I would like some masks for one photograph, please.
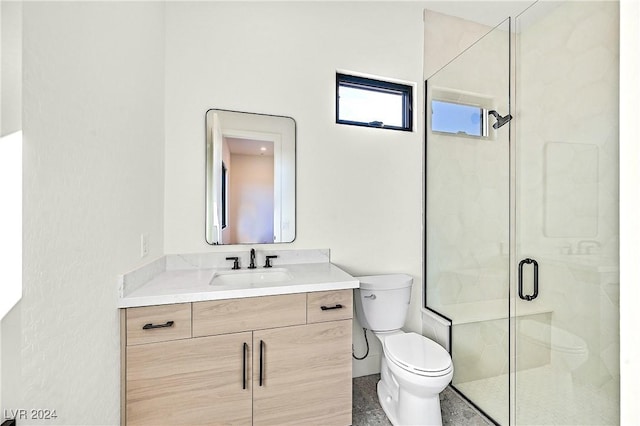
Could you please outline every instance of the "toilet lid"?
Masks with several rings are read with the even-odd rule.
[[[451,368],[451,358],[449,354],[445,349],[435,342],[425,337],[415,333],[405,333],[389,336],[384,341],[384,347],[385,353],[390,360],[406,369],[422,375],[435,375]]]

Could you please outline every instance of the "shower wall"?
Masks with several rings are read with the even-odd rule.
[[[619,384],[619,289],[618,156],[619,6],[617,2],[558,2],[553,9],[541,16],[533,8],[516,19],[516,124],[516,244],[517,259],[536,258],[540,264],[540,295],[537,301],[551,312],[550,321],[552,325],[582,339],[588,347],[589,359],[572,373],[575,395],[587,392],[598,397],[586,397],[575,406],[576,414],[569,422],[598,420],[606,424],[616,423],[618,418]],[[564,396],[560,389],[551,389],[550,395]],[[517,301],[516,313],[528,303]],[[521,424],[530,417],[522,413],[519,417]],[[521,395],[531,393],[518,384]]]
[[[598,243],[591,251],[605,257],[617,257],[618,247],[618,102],[619,22],[617,2],[603,1],[599,2],[562,2],[548,14],[532,22],[525,14],[517,19],[516,88],[518,156],[517,168],[522,179],[518,200],[523,211],[518,229],[520,240],[528,245],[522,249],[550,255],[576,255],[579,241],[590,239]],[[552,170],[563,164],[566,174],[543,178],[543,170]],[[562,217],[551,218],[551,213],[564,211]],[[571,184],[563,183],[564,179],[572,180]],[[554,157],[555,165],[548,162]]]
[[[472,137],[467,134],[435,132],[431,130],[432,107],[431,100],[439,100],[497,111],[501,115],[509,114],[509,22],[505,21],[497,29],[483,28],[484,32],[477,35],[480,39],[461,55],[452,60],[445,68],[427,78],[426,215],[426,251],[426,301],[429,308],[452,320],[452,335],[451,353],[455,367],[453,385],[485,378],[504,376],[503,387],[508,389],[509,353],[508,336],[509,310],[509,126],[493,129],[494,118],[490,117],[487,137]],[[482,29],[460,20],[454,28],[460,35],[467,27],[472,31]],[[504,403],[499,413],[488,413],[495,417],[508,416],[508,404]],[[452,40],[439,39],[440,43],[455,42],[455,31]]]
[[[508,291],[508,240],[509,152],[507,127],[501,132],[491,129],[488,139],[471,138],[465,135],[442,134],[431,132],[428,126],[427,151],[427,199],[426,214],[430,223],[437,223],[438,227],[430,227],[427,236],[427,274],[429,285],[427,289],[427,305],[448,317],[448,305],[506,298]],[[490,29],[484,26],[485,36],[462,56],[448,64],[445,71],[428,78],[427,97],[457,97],[457,101],[464,103],[482,103],[504,114],[508,111],[508,100],[505,96],[508,89],[508,24],[487,34]],[[427,123],[430,119],[431,106],[427,105]],[[483,49],[496,44],[503,49]]]
[[[444,36],[425,37],[425,73],[427,77],[426,208],[426,306],[449,318],[452,324],[451,350],[456,370],[452,384],[500,424],[617,424],[619,398],[618,145],[618,2],[538,2],[512,20],[511,30],[507,25],[497,27],[434,75],[429,52],[438,60],[481,26],[454,18],[425,13],[425,26],[436,20]],[[514,121],[483,139],[432,132],[430,101],[443,96],[453,102],[487,104],[504,116],[511,109]],[[518,261],[529,257],[538,260],[540,291],[535,301],[517,299]],[[531,293],[531,269],[525,270],[526,293]]]
[[[423,68],[424,78],[426,79],[433,75],[444,66],[490,31],[492,27],[453,16],[426,9],[424,11],[424,41]]]

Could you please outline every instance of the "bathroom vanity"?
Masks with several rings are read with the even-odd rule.
[[[258,252],[258,258],[278,252],[277,268],[264,268],[232,270],[221,254],[168,256],[120,278],[121,337],[122,343],[122,425],[194,424],[304,424],[351,425],[351,395],[352,289],[358,287],[358,281],[328,261],[328,251],[288,251]]]

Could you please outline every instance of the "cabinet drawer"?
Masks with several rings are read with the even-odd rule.
[[[191,336],[191,303],[185,303],[183,304],[177,304],[130,308],[126,309],[127,345],[134,345],[190,338]]]
[[[307,293],[307,323],[313,323],[347,319],[351,319],[353,315],[352,301],[353,293],[351,289],[341,290]]]
[[[193,303],[193,336],[197,337],[287,326],[305,324],[306,320],[306,294],[296,294],[258,297],[200,302]]]

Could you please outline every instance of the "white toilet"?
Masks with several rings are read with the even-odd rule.
[[[453,374],[453,365],[449,353],[440,345],[425,337],[415,333],[406,333],[401,330],[406,318],[411,295],[412,277],[404,274],[382,275],[357,277],[360,281],[360,288],[355,290],[356,315],[362,327],[372,331],[382,344],[383,352],[381,359],[381,379],[378,383],[377,391],[381,406],[390,421],[393,425],[442,425],[439,395],[451,381]]]

